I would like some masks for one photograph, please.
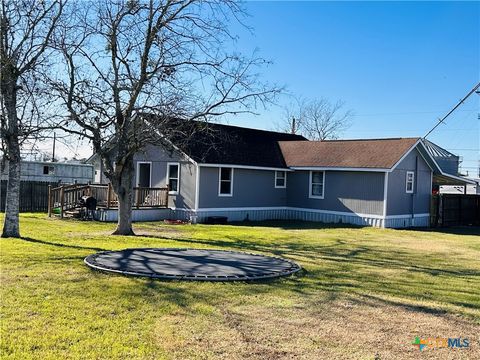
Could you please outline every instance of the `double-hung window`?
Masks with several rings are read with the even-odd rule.
[[[233,168],[219,168],[219,183],[218,196],[232,196],[233,194]]]
[[[324,192],[325,172],[323,171],[310,171],[309,197],[312,198],[323,199],[324,197]]]
[[[276,171],[275,174],[275,188],[286,188],[286,171]]]
[[[406,174],[406,193],[412,193],[414,192],[414,188],[415,174],[413,171],[407,171]]]
[[[167,180],[169,187],[169,193],[172,194],[178,194],[179,189],[179,185],[180,169],[179,163],[168,163],[167,168]]]

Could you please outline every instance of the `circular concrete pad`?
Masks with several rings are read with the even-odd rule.
[[[95,269],[127,275],[166,279],[205,281],[235,281],[258,280],[290,275],[300,270],[300,266],[291,261],[280,258],[240,252],[217,250],[158,248],[140,248],[138,249],[127,249],[119,251],[109,251],[93,254],[84,259],[87,265]]]

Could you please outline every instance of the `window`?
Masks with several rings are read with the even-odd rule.
[[[46,175],[53,175],[54,173],[54,166],[50,166],[47,165],[43,166],[43,174]]]
[[[310,192],[309,196],[310,198],[314,198],[323,199],[324,197],[324,188],[325,172],[323,171],[311,171],[310,174]]]
[[[275,188],[285,188],[286,186],[286,172],[284,171],[276,171],[275,174]]]
[[[179,188],[179,176],[180,168],[178,163],[168,163],[167,170],[167,179],[170,191],[168,192],[171,194],[178,194]]]
[[[407,171],[406,174],[406,193],[413,193],[414,191],[414,179],[415,175],[413,171]]]
[[[221,196],[232,196],[233,194],[233,169],[231,168],[219,168],[219,191],[218,195]]]

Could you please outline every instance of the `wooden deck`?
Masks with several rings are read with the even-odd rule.
[[[54,188],[50,186],[48,193],[48,217],[55,213],[61,217],[68,211],[81,208],[80,200],[85,196],[93,196],[97,201],[97,208],[112,209],[118,208],[118,198],[110,184],[74,184],[72,185],[65,185]],[[156,188],[148,187],[134,187],[133,192],[133,207],[138,209],[143,208],[168,208],[168,197],[169,191],[168,187]]]

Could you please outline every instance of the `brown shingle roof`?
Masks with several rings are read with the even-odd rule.
[[[380,168],[384,169],[393,167],[400,159],[420,138],[393,138],[391,139],[346,140],[314,141],[297,141],[279,142],[279,144],[287,166],[296,167],[331,167],[354,168]]]

